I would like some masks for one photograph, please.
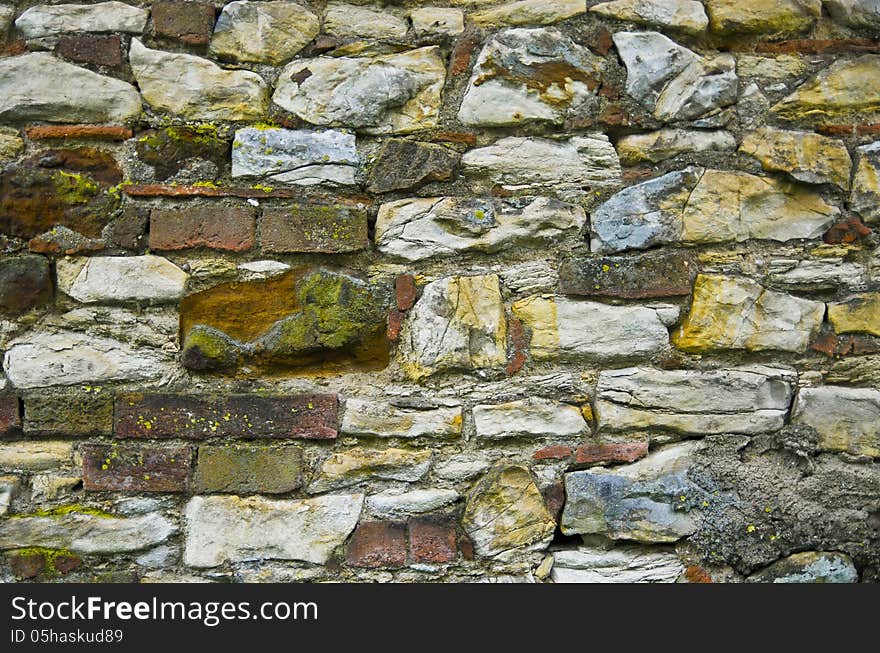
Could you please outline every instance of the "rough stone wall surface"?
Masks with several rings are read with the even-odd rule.
[[[876,582],[880,575],[880,16],[875,0],[539,0],[135,2],[42,3],[0,2],[0,577],[3,581],[700,582]]]

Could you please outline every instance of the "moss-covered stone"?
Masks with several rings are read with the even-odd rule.
[[[235,444],[222,446],[203,446],[199,448],[194,487],[195,492],[223,492],[239,494],[252,493],[278,494],[293,491],[302,485],[303,457],[301,448],[295,446],[275,447],[246,444]]]
[[[213,163],[222,169],[229,157],[230,147],[228,142],[219,137],[217,127],[211,124],[192,126],[175,126],[147,132],[136,141],[135,150],[139,159],[154,168],[156,180],[163,181],[175,175],[190,159],[203,159]]]
[[[181,355],[181,360],[184,366],[190,369],[202,371],[216,371],[227,370],[235,367],[240,359],[241,352],[239,343],[219,330],[203,325],[196,325],[189,332],[182,348]]]
[[[273,368],[325,368],[332,365],[352,363],[374,367],[387,365],[388,343],[385,333],[386,298],[370,284],[345,274],[320,269],[312,272],[297,270],[266,281],[224,284],[184,299],[181,306],[181,335],[183,342],[183,364],[190,369],[209,371],[229,370],[246,361]]]

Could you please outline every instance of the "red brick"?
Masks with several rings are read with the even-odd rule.
[[[848,244],[864,239],[872,234],[872,230],[863,224],[859,218],[853,217],[833,225],[823,236],[823,241],[827,244],[839,244],[843,243]]]
[[[25,128],[26,136],[32,140],[65,139],[87,139],[123,141],[133,137],[133,132],[130,128],[119,126],[83,125],[58,125],[56,126],[30,126]]]
[[[204,45],[208,43],[213,30],[215,19],[215,8],[208,2],[158,1],[152,3],[151,10],[155,32],[157,36],[178,40],[189,45]]]
[[[818,126],[817,130],[822,133],[830,135],[851,135],[855,136],[874,135],[880,134],[880,123],[874,124],[827,124]]]
[[[418,563],[441,563],[452,562],[457,558],[456,533],[456,525],[449,517],[426,516],[411,519],[409,523],[409,533],[410,553],[412,561]]]
[[[341,205],[303,204],[298,203],[284,208],[278,207],[264,209],[261,224],[261,238],[263,251],[269,253],[337,253],[357,251],[366,248],[368,244],[367,215],[365,210]]]
[[[854,38],[852,39],[803,39],[778,42],[760,43],[755,48],[757,52],[761,52],[777,54],[830,54],[853,53],[873,53],[880,52],[880,43],[874,39],[864,38]]]
[[[13,396],[2,396],[0,399],[0,436],[6,436],[15,434],[21,432],[21,420],[19,402],[18,398]]]
[[[193,453],[189,447],[173,447],[146,445],[121,445],[85,444],[81,450],[83,465],[83,486],[85,490],[94,491],[161,492],[185,492],[189,487]]]
[[[602,444],[588,444],[579,446],[575,453],[575,464],[614,463],[632,463],[648,454],[648,442],[638,442],[636,443]]]
[[[269,190],[249,187],[222,186],[190,186],[167,184],[131,184],[122,186],[122,192],[131,197],[231,197],[260,199],[265,198],[284,198],[289,199],[302,197],[303,190],[295,188],[277,188]],[[323,199],[336,204],[355,207],[370,203],[372,198],[365,196],[353,196],[343,197],[336,195],[316,195],[310,196],[316,200]]]
[[[416,302],[417,292],[414,275],[408,273],[399,275],[396,279],[395,284],[395,288],[397,307],[400,311],[405,311],[410,309]]]
[[[511,376],[520,370],[527,360],[527,356],[528,340],[522,322],[516,318],[511,318],[508,323],[508,331],[511,347],[511,355],[505,371],[508,376]]]
[[[569,458],[573,452],[572,448],[564,445],[555,445],[551,446],[545,447],[533,453],[533,460],[563,460]]]
[[[114,430],[117,437],[202,439],[210,437],[238,437],[250,439],[286,439],[290,438],[321,439],[335,438],[337,434],[337,398],[335,394],[279,396],[233,395],[221,397],[169,394],[131,394],[117,397],[114,414]]]
[[[99,238],[88,238],[64,226],[59,226],[45,233],[36,236],[27,242],[30,252],[37,254],[61,255],[72,256],[98,252],[107,248],[104,240]]]
[[[115,35],[77,35],[61,37],[55,49],[56,54],[75,62],[91,64],[100,66],[115,67],[121,66],[123,62],[122,51],[122,43],[120,37]]]
[[[821,336],[809,347],[813,350],[822,353],[829,357],[870,354],[880,352],[880,339],[869,336],[861,335],[838,336],[832,331]]]
[[[405,314],[399,310],[395,309],[391,309],[389,312],[387,324],[387,336],[390,341],[395,342],[398,340],[403,323]]]
[[[406,562],[407,553],[406,546],[406,529],[405,524],[393,522],[362,522],[356,529],[348,545],[346,553],[346,562],[351,566],[372,568],[383,567],[396,567],[403,566]]]
[[[201,247],[238,252],[248,251],[255,245],[256,210],[251,207],[208,206],[189,206],[178,208],[158,208],[151,211],[149,238],[150,248],[156,250],[176,250]]]

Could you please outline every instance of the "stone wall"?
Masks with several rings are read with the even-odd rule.
[[[0,2],[0,354],[0,575],[4,580],[528,582],[631,581],[876,581],[880,575],[880,139],[880,7],[875,0],[471,0],[367,2],[123,2],[44,4]]]

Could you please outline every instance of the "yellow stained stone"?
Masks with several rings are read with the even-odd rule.
[[[740,151],[757,159],[765,170],[787,172],[797,179],[809,183],[832,183],[844,189],[849,189],[852,162],[848,150],[841,141],[809,132],[780,130],[768,127],[764,127],[751,133],[744,138]]]
[[[744,349],[752,351],[775,350],[803,352],[818,332],[825,312],[824,303],[805,300],[782,293],[767,290],[758,284],[748,280],[711,274],[701,274],[696,279],[690,312],[679,329],[673,332],[671,338],[675,346],[686,351],[703,352],[718,349]]]
[[[556,304],[554,300],[535,295],[515,302],[511,308],[513,315],[531,330],[530,351],[532,358],[536,360],[545,360],[555,357],[559,350],[559,339]]]
[[[849,333],[866,333],[876,336],[880,336],[880,292],[864,294],[846,302],[828,304],[828,311],[829,320],[838,334]]]
[[[822,4],[821,0],[763,0],[750,2],[742,0],[704,0],[709,19],[710,29],[716,33],[731,34],[751,34],[794,35],[806,31],[820,15]]]
[[[772,107],[771,111],[781,118],[792,121],[804,119],[819,120],[830,118],[840,119],[846,117],[870,114],[880,111],[880,55],[864,55],[854,60],[835,62],[798,88],[794,92]]]

